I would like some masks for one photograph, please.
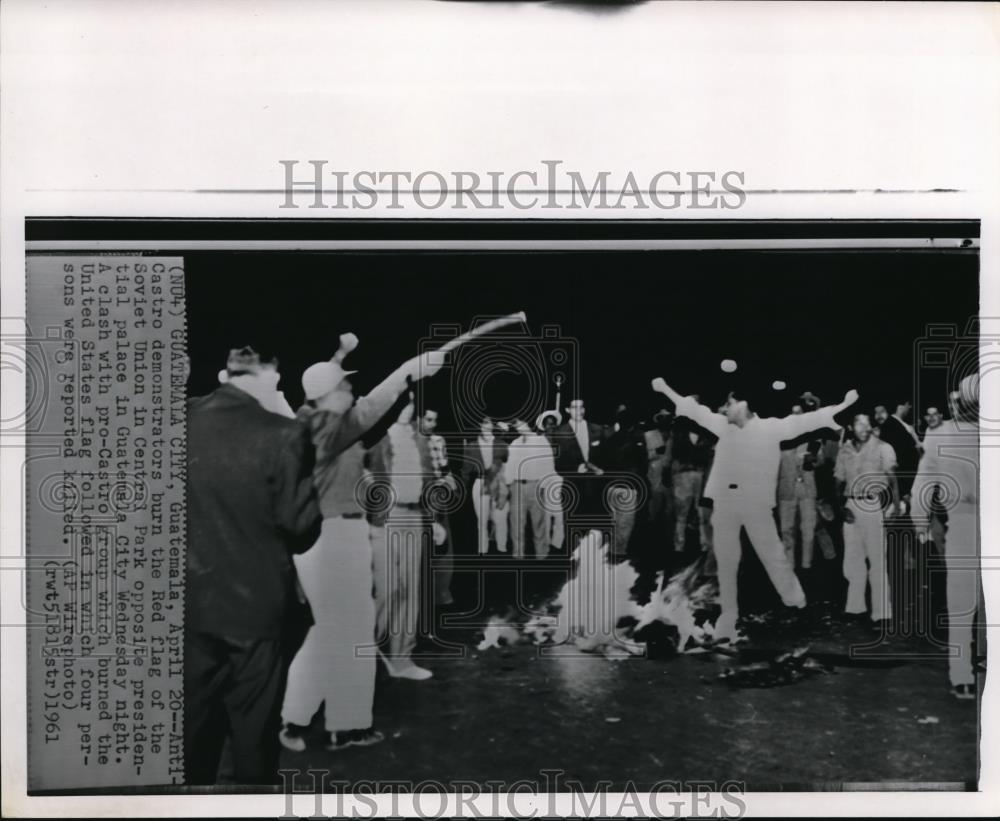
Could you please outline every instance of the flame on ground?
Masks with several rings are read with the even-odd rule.
[[[713,626],[706,617],[714,609],[718,595],[716,579],[706,576],[704,557],[664,581],[662,572],[656,579],[656,587],[646,605],[637,602],[632,592],[640,576],[628,562],[609,562],[609,547],[599,531],[591,531],[580,542],[573,555],[574,574],[549,606],[549,613],[535,617],[519,625],[496,616],[490,619],[478,648],[483,650],[517,642],[519,638],[537,644],[573,644],[584,652],[601,652],[608,658],[621,659],[644,654],[647,646],[633,637],[655,622],[675,628],[677,632],[676,649],[681,652],[697,652],[714,640]]]

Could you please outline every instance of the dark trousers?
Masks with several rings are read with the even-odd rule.
[[[234,781],[239,784],[273,784],[278,782],[280,711],[285,687],[285,661],[280,640],[242,639],[186,631],[184,668],[185,702],[185,771],[187,784],[215,784],[222,751],[227,734],[230,738]]]

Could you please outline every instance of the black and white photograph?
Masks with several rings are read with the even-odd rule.
[[[985,653],[978,560],[979,358],[993,343],[979,319],[979,224],[971,222],[558,223],[315,224],[314,251],[253,250],[261,244],[295,245],[293,222],[37,220],[27,226],[29,248],[107,248],[91,257],[40,250],[28,257],[29,293],[55,260],[60,293],[75,292],[86,330],[88,297],[128,259],[133,283],[149,277],[150,290],[110,299],[142,316],[143,294],[155,305],[156,270],[183,271],[185,350],[162,361],[185,398],[184,607],[167,597],[163,614],[183,628],[183,745],[183,785],[321,789],[364,782],[535,783],[539,791],[653,791],[661,782],[726,784],[761,791],[868,783],[946,790],[975,789]],[[169,642],[134,645],[137,664],[172,664]],[[440,251],[408,250],[400,237],[437,238]],[[84,341],[80,390],[102,381],[100,356],[91,381]],[[378,230],[381,250],[351,250]],[[118,637],[97,633],[124,663]],[[132,360],[138,391],[146,360]],[[82,566],[92,542],[79,535]],[[462,249],[446,248],[460,228]]]
[[[997,815],[995,525],[1000,255],[1000,52],[995,5],[979,3],[349,0],[4,1],[0,6],[0,482],[4,489],[0,531],[0,814],[11,817],[708,817]]]

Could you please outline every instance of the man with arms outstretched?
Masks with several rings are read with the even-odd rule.
[[[737,580],[740,557],[740,530],[744,528],[784,605],[801,608],[805,606],[806,598],[785,551],[773,517],[780,454],[779,443],[820,429],[838,427],[833,416],[858,401],[858,393],[851,389],[840,404],[782,418],[759,418],[751,411],[747,402],[730,397],[721,414],[713,412],[690,397],[681,396],[658,377],[651,383],[654,390],[664,394],[676,404],[676,416],[685,416],[718,437],[714,463],[704,493],[713,503],[714,548],[718,567],[721,613],[715,628],[716,638],[735,640],[738,615]]]

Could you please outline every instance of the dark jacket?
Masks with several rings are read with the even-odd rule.
[[[897,475],[900,495],[905,495],[910,492],[919,463],[920,455],[919,447],[904,424],[894,416],[889,416],[880,426],[879,438],[892,447],[896,455],[897,463]]]
[[[279,639],[294,592],[294,570],[290,554],[307,551],[319,537],[322,521],[312,478],[314,456],[308,430],[302,423],[264,410],[254,397],[232,385],[223,385],[210,395],[189,400],[187,422],[187,557],[185,627],[194,631],[241,638]]]
[[[568,422],[556,428],[550,440],[555,452],[555,464],[557,472],[562,475],[569,475],[578,473],[579,465],[585,461],[579,444],[572,428]],[[604,468],[604,463],[601,448],[604,435],[604,427],[590,422],[586,422],[588,429],[590,450],[588,462],[597,467]]]
[[[672,473],[688,471],[707,471],[712,461],[714,437],[705,433],[687,417],[678,417],[673,426],[672,458]]]
[[[640,479],[645,476],[648,464],[645,441],[642,431],[632,427],[626,427],[616,431],[612,429],[607,432],[607,436],[602,445],[603,460],[602,465],[604,469],[618,472],[635,474]]]
[[[463,482],[470,487],[476,479],[482,479],[485,492],[502,508],[507,500],[509,493],[503,474],[503,468],[509,454],[509,446],[495,436],[491,448],[492,458],[487,465],[484,461],[478,436],[465,442],[461,471]]]

